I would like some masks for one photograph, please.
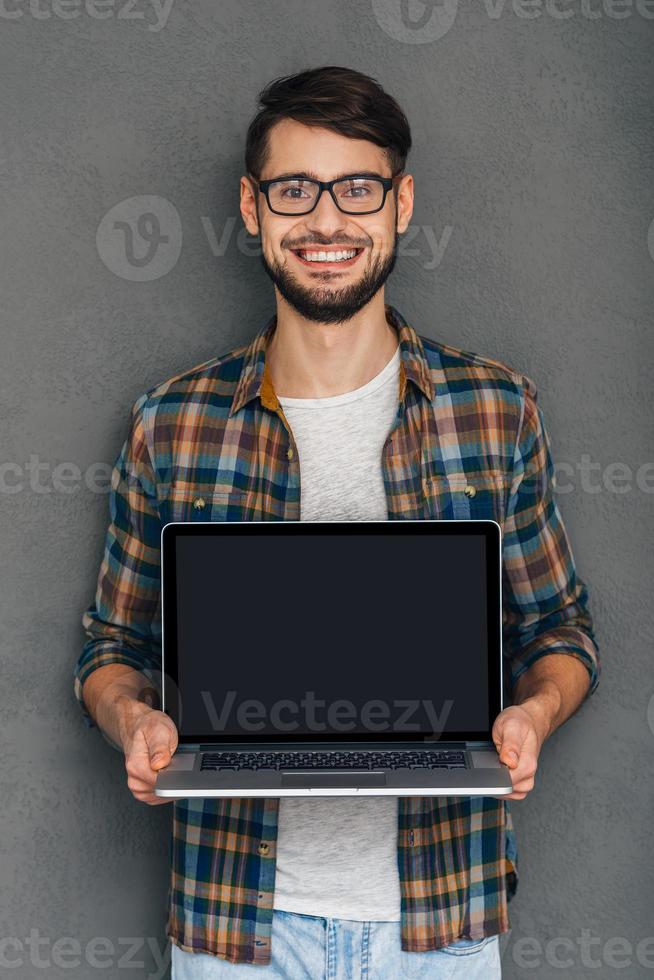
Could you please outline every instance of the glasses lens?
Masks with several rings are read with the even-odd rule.
[[[350,213],[359,213],[380,209],[384,195],[384,189],[382,183],[372,178],[348,178],[338,182],[334,186],[334,193],[341,209]]]
[[[310,181],[299,179],[287,179],[273,182],[269,188],[269,197],[272,208],[276,211],[288,214],[299,214],[309,210],[313,207],[318,191],[318,186]]]

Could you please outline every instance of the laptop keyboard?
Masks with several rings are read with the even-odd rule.
[[[200,770],[326,770],[356,770],[360,771],[383,769],[466,769],[465,754],[463,750],[368,751],[309,751],[243,752],[203,752]]]

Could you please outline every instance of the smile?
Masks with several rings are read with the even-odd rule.
[[[365,250],[362,248],[351,248],[349,249],[304,249],[292,250],[299,261],[308,266],[333,267],[348,267],[354,264],[360,255]]]

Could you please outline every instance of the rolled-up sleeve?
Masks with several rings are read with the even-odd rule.
[[[553,492],[554,474],[550,441],[537,400],[536,384],[524,375],[524,392],[521,421],[514,456],[514,466],[503,532],[503,650],[509,673],[509,686],[512,691],[517,678],[539,658],[551,654],[568,654],[580,660],[588,670],[590,683],[587,697],[596,690],[600,674],[599,653],[588,603],[588,590],[584,581],[577,575],[571,547]]]
[[[160,601],[160,541],[161,523],[156,504],[155,476],[147,442],[143,411],[148,395],[142,395],[132,406],[128,434],[112,471],[109,498],[110,522],[107,531],[94,600],[82,615],[82,625],[87,638],[73,671],[75,694],[87,726],[94,727],[95,723],[82,699],[82,686],[87,677],[98,667],[108,664],[124,664],[143,672],[160,693],[161,648]]]

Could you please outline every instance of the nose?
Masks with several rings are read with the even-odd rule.
[[[347,223],[348,216],[337,207],[328,191],[323,191],[316,207],[306,217],[307,229],[311,232],[315,231],[326,237],[334,237],[341,231]]]

